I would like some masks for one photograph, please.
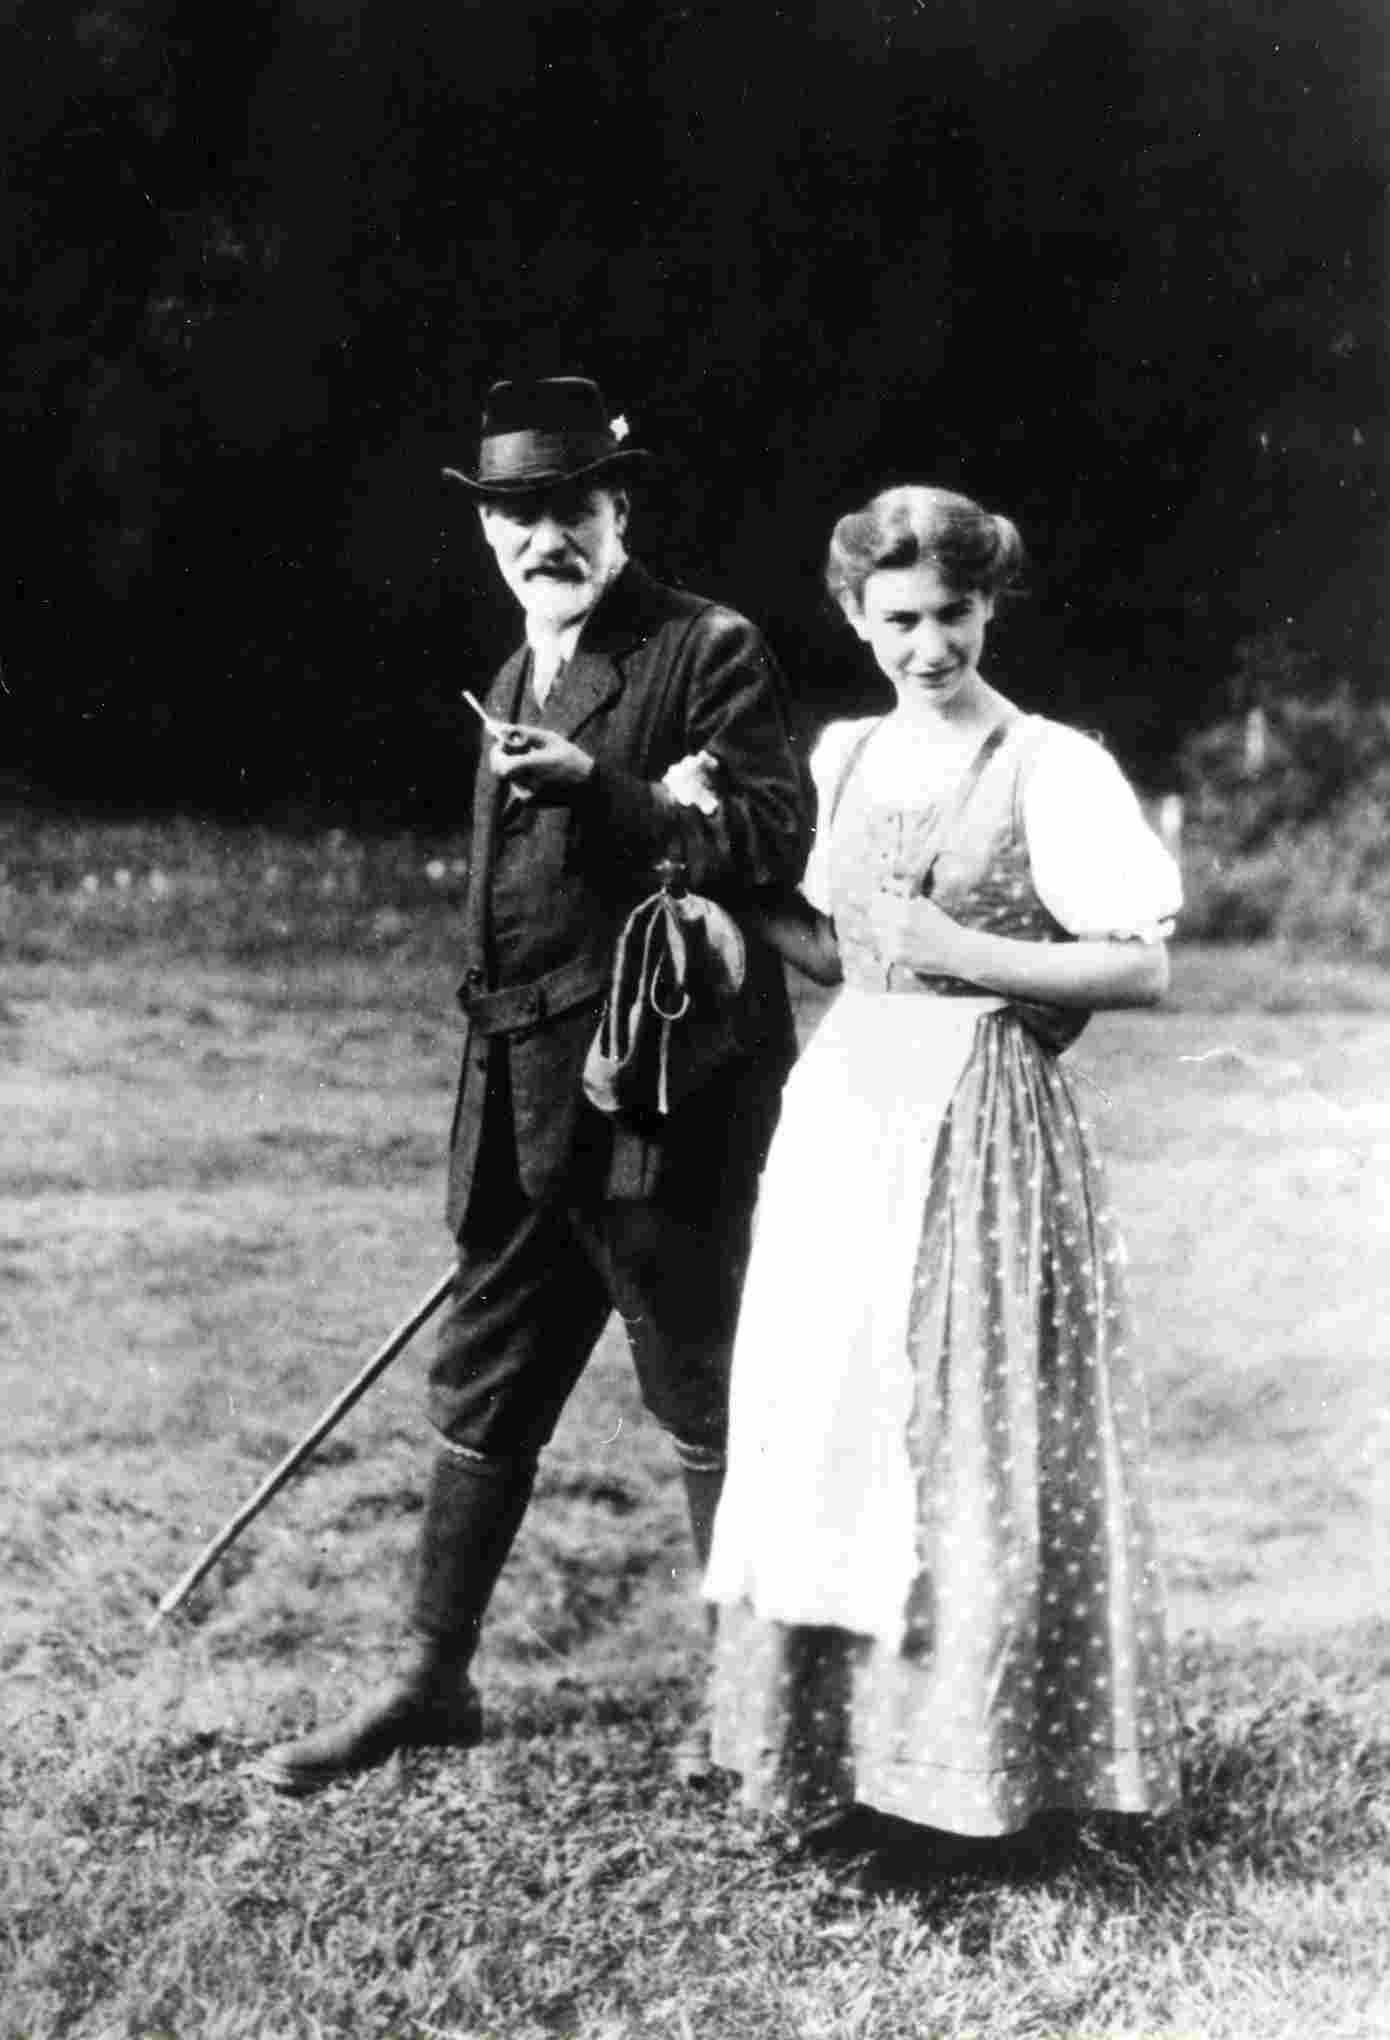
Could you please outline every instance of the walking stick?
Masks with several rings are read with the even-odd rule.
[[[450,1268],[335,1398],[300,1441],[281,1460],[236,1514],[219,1530],[173,1587],[161,1598],[146,1627],[150,1633],[183,1602],[199,1582],[398,1355],[444,1301],[454,1284],[454,1268]]]

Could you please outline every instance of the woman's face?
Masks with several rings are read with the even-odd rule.
[[[940,707],[961,696],[975,680],[989,620],[993,614],[994,600],[977,592],[961,593],[946,585],[936,567],[924,561],[910,567],[881,569],[868,576],[859,606],[846,603],[846,614],[854,630],[870,647],[877,662],[903,702],[919,701]]]

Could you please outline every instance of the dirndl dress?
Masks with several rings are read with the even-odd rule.
[[[867,913],[875,889],[926,864],[940,817],[889,783],[892,719],[861,744],[862,725],[832,724],[811,760],[828,826],[818,837],[805,889],[835,919],[846,982],[792,1074],[763,1180],[733,1365],[729,1465],[704,1591],[721,1609],[711,1690],[714,1760],[740,1775],[747,1805],[803,1823],[857,1803],[933,1828],[979,1837],[1013,1832],[1044,1808],[1159,1813],[1177,1800],[1176,1736],[1147,1475],[1146,1396],[1126,1300],[1125,1261],[1085,1109],[1057,1051],[1076,1016],[980,996],[972,988],[883,966]],[[1002,935],[1045,942],[1085,936],[1157,939],[1180,904],[1179,876],[1111,757],[1091,739],[1039,717],[1016,718],[936,856],[931,894],[952,918]]]

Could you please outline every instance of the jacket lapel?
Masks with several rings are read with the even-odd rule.
[[[571,739],[605,704],[622,690],[623,676],[615,658],[610,653],[585,649],[581,638],[580,646],[547,703],[543,720],[546,726],[562,736]]]
[[[474,788],[471,857],[470,899],[481,914],[488,895],[503,784],[488,768],[480,755]],[[506,661],[490,687],[485,702],[488,713],[503,721],[516,720],[526,667],[526,653],[523,647]],[[487,732],[480,731],[483,746],[488,742]]]
[[[576,653],[546,705],[545,726],[570,739],[621,691],[625,681],[622,660],[650,634],[649,591],[654,587],[644,570],[631,559],[603,596],[580,633]]]
[[[515,722],[519,717],[528,653],[524,645],[507,659],[496,675],[485,698],[484,705],[490,715],[503,722]]]

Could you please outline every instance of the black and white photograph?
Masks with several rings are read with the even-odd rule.
[[[0,663],[0,2040],[1380,2040],[1390,2025],[1390,26],[1382,0],[253,0],[0,0],[0,192],[9,532]]]

